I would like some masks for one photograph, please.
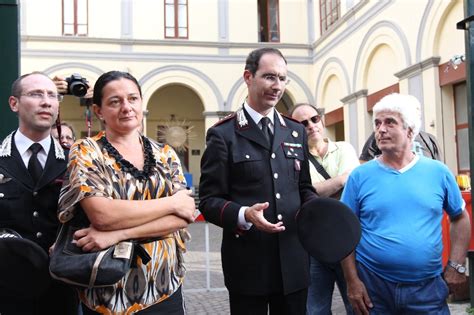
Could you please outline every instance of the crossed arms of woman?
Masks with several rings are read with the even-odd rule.
[[[74,236],[77,242],[77,246],[81,247],[85,251],[97,251],[111,246],[123,240],[147,238],[162,236],[166,235],[188,226],[188,224],[194,221],[194,215],[195,209],[194,200],[191,196],[191,192],[187,190],[181,190],[171,196],[157,199],[147,200],[122,200],[110,199],[103,197],[92,197],[83,199],[80,203],[91,223],[90,227],[76,232]]]
[[[194,221],[195,204],[190,191],[186,190],[180,190],[170,196],[146,200],[130,200],[116,196],[118,192],[113,192],[113,185],[116,190],[117,183],[108,182],[111,177],[107,168],[108,163],[92,157],[97,155],[90,153],[98,151],[93,148],[93,140],[82,140],[82,143],[73,145],[70,152],[69,177],[61,193],[60,204],[61,211],[70,212],[78,202],[91,223],[89,227],[76,232],[74,236],[77,245],[86,251],[97,251],[111,246],[123,240],[150,238],[164,236],[183,228]],[[175,185],[182,186],[181,180],[182,176],[179,160],[175,157],[174,162],[169,164],[169,169],[171,180]],[[173,150],[168,154],[175,155]]]

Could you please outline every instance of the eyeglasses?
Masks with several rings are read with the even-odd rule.
[[[27,92],[29,93],[21,94],[21,96],[24,96],[39,100],[44,99],[42,98],[47,98],[52,101],[57,101],[61,102],[63,99],[63,95],[59,94],[51,93],[47,93],[47,94],[39,92]]]
[[[277,81],[283,85],[287,85],[291,82],[290,81],[286,76],[278,76],[274,74],[265,74],[261,76],[263,77],[262,78],[270,84],[274,85]]]
[[[66,140],[70,141],[74,140],[74,138],[68,135],[65,136],[63,135],[62,134],[60,139],[62,140]]]
[[[309,124],[309,120],[313,123],[314,124],[316,124],[321,121],[321,116],[319,115],[315,115],[308,120],[308,119],[301,121],[301,122],[306,128]]]

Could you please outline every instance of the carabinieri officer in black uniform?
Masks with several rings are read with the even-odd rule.
[[[222,257],[225,284],[229,292],[231,314],[269,314],[300,314],[304,314],[309,280],[309,257],[298,240],[295,218],[297,212],[303,202],[317,196],[312,186],[308,169],[306,134],[303,125],[278,113],[274,108],[282,96],[287,82],[287,63],[280,51],[273,48],[263,48],[250,52],[243,76],[248,88],[248,98],[241,108],[208,130],[206,143],[207,147],[201,160],[201,175],[199,191],[201,200],[199,208],[206,220],[223,228]]]
[[[67,153],[56,140],[51,137],[50,130],[58,115],[60,97],[54,82],[44,74],[37,72],[20,76],[12,85],[12,94],[9,98],[9,104],[12,111],[18,114],[19,128],[6,137],[1,143],[0,150],[0,229],[13,230],[23,238],[32,242],[43,257],[43,261],[28,248],[29,242],[18,243],[17,253],[5,253],[0,250],[1,267],[0,272],[0,315],[36,315],[53,314],[62,315],[77,314],[78,302],[76,292],[71,288],[50,278],[48,270],[48,250],[55,240],[59,222],[57,216],[57,205],[63,177],[67,166]],[[24,278],[31,270],[23,270],[18,266],[28,266],[28,261],[31,261],[31,266],[23,269],[31,269],[42,263],[46,266],[43,274],[33,274],[31,278]],[[5,251],[8,247],[1,247]]]

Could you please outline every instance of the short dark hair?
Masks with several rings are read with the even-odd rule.
[[[94,86],[93,95],[93,103],[101,108],[102,103],[103,91],[104,87],[109,83],[116,80],[122,79],[127,79],[133,82],[137,87],[139,91],[140,97],[142,97],[142,93],[141,88],[137,80],[134,76],[129,73],[120,71],[109,71],[109,72],[102,74],[97,80]]]
[[[287,62],[285,58],[281,52],[278,49],[269,47],[264,47],[266,48],[261,48],[254,50],[250,52],[246,60],[245,69],[249,71],[254,76],[257,71],[259,66],[259,62],[262,56],[266,54],[274,54],[279,56],[285,61],[285,65]]]
[[[22,94],[23,90],[21,83],[23,79],[24,79],[32,75],[42,75],[50,79],[49,76],[42,72],[38,71],[33,71],[35,72],[28,73],[23,75],[19,77],[12,83],[11,90],[11,96],[19,97]]]
[[[324,114],[324,110],[320,108],[318,108],[314,105],[307,103],[299,103],[297,104],[296,104],[290,109],[289,114],[292,117],[293,114],[296,109],[303,106],[307,106],[312,108],[316,111],[318,115],[323,116]]]

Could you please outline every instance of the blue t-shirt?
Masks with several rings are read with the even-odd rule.
[[[442,230],[441,223],[443,208],[451,218],[460,215],[466,206],[454,177],[448,168],[441,162],[423,157],[416,157],[413,161],[403,169],[398,171],[384,165],[377,159],[368,162],[353,170],[346,183],[341,200],[351,208],[360,220],[362,232],[361,240],[356,249],[356,260],[384,279],[395,282],[415,282],[442,274]]]

